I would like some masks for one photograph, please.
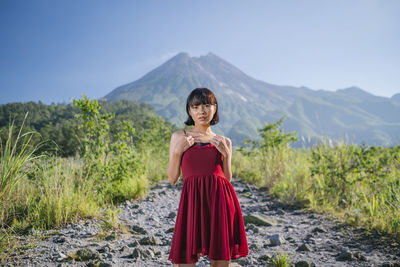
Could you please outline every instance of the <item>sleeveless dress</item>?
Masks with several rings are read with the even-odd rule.
[[[223,156],[213,144],[197,142],[182,154],[181,164],[183,179],[183,183],[179,205],[168,259],[174,264],[183,263],[196,263],[199,259],[199,253],[207,256],[209,260],[229,260],[248,256],[249,252],[242,213],[235,190],[223,173]]]

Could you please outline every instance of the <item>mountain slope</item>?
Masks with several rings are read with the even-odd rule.
[[[257,128],[261,128],[264,123],[272,123],[284,115],[288,117],[283,124],[283,129],[287,131],[296,131],[301,139],[310,141],[299,141],[296,145],[310,145],[321,136],[326,136],[336,140],[344,140],[350,142],[360,143],[364,141],[373,145],[394,145],[399,143],[400,129],[400,107],[397,96],[392,99],[375,96],[356,87],[347,88],[332,92],[321,90],[312,90],[305,87],[280,86],[271,84],[252,78],[231,64],[212,53],[198,57],[192,57],[186,53],[180,53],[134,82],[118,87],[105,96],[106,100],[113,101],[125,99],[148,103],[155,107],[155,112],[181,128],[187,117],[185,109],[187,95],[195,88],[202,87],[210,88],[216,95],[220,110],[220,123],[213,127],[216,133],[226,135],[232,139],[234,145],[240,144],[243,139],[254,139],[258,138]]]

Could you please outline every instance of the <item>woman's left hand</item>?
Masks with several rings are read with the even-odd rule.
[[[231,149],[228,142],[224,137],[217,135],[215,135],[210,141],[218,150],[223,156],[224,158],[228,157],[229,154],[230,156],[230,149]]]

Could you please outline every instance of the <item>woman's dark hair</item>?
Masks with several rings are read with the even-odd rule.
[[[214,125],[218,123],[219,122],[219,118],[218,105],[217,100],[214,94],[210,89],[206,88],[195,88],[189,95],[187,99],[186,107],[186,111],[188,116],[188,118],[184,123],[187,125],[194,125],[194,121],[190,115],[189,111],[191,106],[193,105],[206,104],[216,104],[216,111],[210,123],[210,125]]]

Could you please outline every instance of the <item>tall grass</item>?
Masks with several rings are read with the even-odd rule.
[[[260,187],[265,186],[270,188],[272,193],[279,197],[285,203],[290,204],[301,205],[305,200],[304,192],[308,185],[307,178],[310,174],[307,158],[307,151],[291,149],[286,146],[270,148],[263,152],[258,149],[245,153],[234,148],[232,159],[232,169],[233,175],[239,177],[243,182],[255,184]]]
[[[335,146],[324,143],[307,150],[291,149],[285,147],[275,150],[270,149],[265,151],[263,156],[256,148],[250,152],[235,150],[232,160],[232,166],[233,174],[246,182],[250,182],[260,186],[266,185],[270,188],[270,192],[284,202],[303,206],[314,210],[331,214],[355,226],[360,226],[386,233],[393,234],[396,238],[400,238],[400,146],[391,148],[350,145],[340,143]]]
[[[24,181],[21,185],[15,197],[13,206],[15,210],[24,210],[26,216],[19,218],[37,229],[48,229],[68,223],[77,220],[81,218],[94,217],[99,214],[100,205],[95,193],[93,191],[94,187],[94,180],[84,176],[82,165],[79,161],[54,157],[49,157],[36,162],[36,168],[31,173],[30,177]]]
[[[17,185],[30,171],[29,164],[32,164],[34,160],[40,157],[33,154],[37,151],[41,144],[32,145],[32,136],[38,133],[30,132],[23,133],[24,124],[28,114],[27,112],[15,138],[14,135],[15,128],[14,121],[10,123],[8,131],[8,138],[3,146],[3,140],[0,139],[0,206],[2,206]],[[3,226],[3,221],[1,221],[1,222]]]
[[[96,102],[86,99],[78,102],[83,110],[86,106],[95,112],[85,112],[85,120],[81,127],[86,127],[87,136],[82,141],[85,148],[81,157],[74,159],[67,159],[54,156],[35,155],[41,143],[34,145],[32,139],[33,132],[23,133],[24,123],[16,135],[14,124],[10,124],[7,140],[1,150],[1,180],[0,219],[1,223],[0,234],[0,250],[14,245],[10,242],[15,234],[25,234],[30,233],[32,229],[50,229],[85,218],[111,219],[111,225],[116,225],[115,216],[110,216],[109,211],[113,209],[114,205],[129,199],[142,198],[146,195],[149,184],[145,166],[141,160],[141,156],[129,140],[128,134],[132,133],[131,123],[121,123],[121,128],[116,137],[110,136],[107,119],[109,115],[100,115],[96,109]],[[148,159],[158,160],[155,150],[153,154],[147,154]],[[160,173],[164,171],[158,163],[155,171]]]

